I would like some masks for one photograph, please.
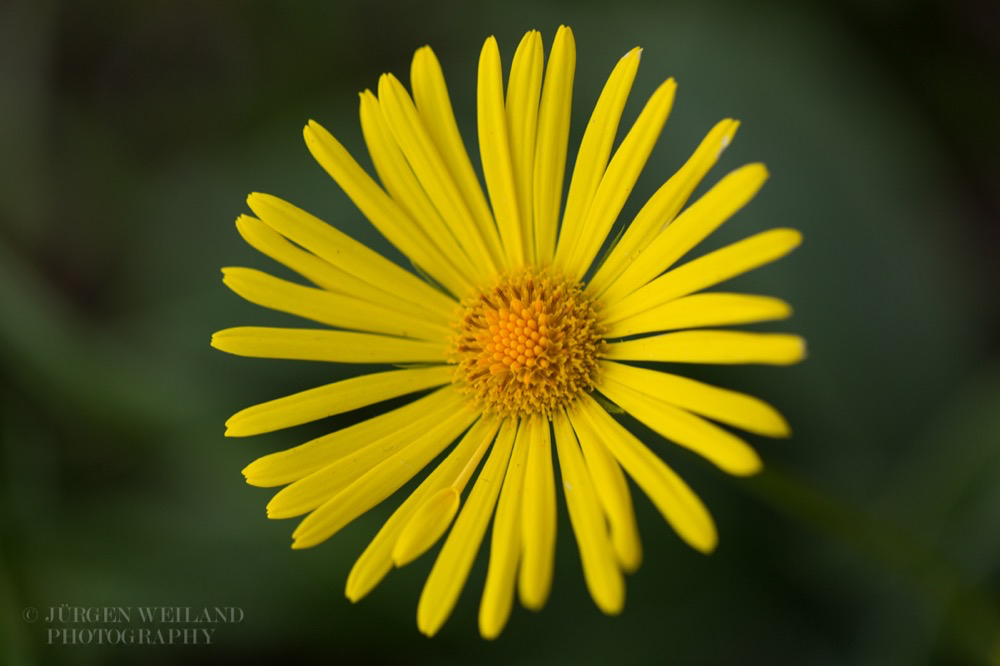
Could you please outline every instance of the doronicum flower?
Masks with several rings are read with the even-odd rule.
[[[250,245],[313,283],[305,286],[247,268],[225,268],[224,284],[252,303],[307,319],[326,327],[298,328],[239,327],[216,333],[213,346],[243,356],[386,365],[388,369],[335,382],[244,409],[227,421],[227,436],[241,437],[283,429],[410,395],[411,402],[291,449],[261,457],[243,471],[250,485],[283,487],[267,505],[269,518],[304,517],[293,533],[293,549],[315,546],[394,493],[440,457],[435,466],[400,504],[353,566],[345,590],[352,602],[364,598],[392,569],[417,559],[447,533],[420,597],[416,621],[423,634],[436,634],[456,603],[491,521],[489,563],[478,619],[482,636],[495,638],[507,623],[515,593],[526,608],[540,610],[549,596],[554,566],[557,486],[565,498],[588,590],[600,611],[616,615],[624,605],[624,574],[638,568],[642,554],[626,473],[645,492],[683,541],[705,554],[717,546],[717,530],[705,506],[680,477],[615,418],[625,412],[666,439],[692,450],[731,475],[753,475],[762,465],[754,449],[718,423],[761,435],[785,438],[790,430],[779,412],[759,399],[646,366],[664,363],[791,364],[805,356],[801,337],[786,334],[731,331],[719,327],[787,318],[792,310],[783,301],[765,296],[702,291],[787,254],[802,241],[795,229],[771,229],[677,265],[684,256],[750,200],[768,177],[764,166],[753,163],[731,172],[685,209],[692,192],[732,139],[739,123],[727,118],[713,127],[684,165],[658,189],[602,255],[611,231],[668,117],[676,86],[671,78],[658,87],[612,155],[619,122],[641,58],[637,47],[620,59],[609,76],[584,132],[563,205],[575,52],[573,34],[562,26],[544,66],[541,36],[532,30],[519,43],[505,89],[497,40],[487,39],[479,61],[477,100],[479,145],[485,194],[458,131],[439,61],[428,46],[415,51],[410,92],[390,73],[360,96],[361,127],[381,187],[321,125],[310,121],[303,132],[310,152],[369,220],[417,269],[412,273],[295,206],[269,195],[251,194],[247,203],[257,217],[240,216],[236,227]]]

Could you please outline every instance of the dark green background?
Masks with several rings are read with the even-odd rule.
[[[14,2],[0,6],[0,663],[224,663],[246,661],[561,663],[856,664],[977,663],[1000,658],[1000,449],[1000,357],[997,343],[999,17],[995,5],[973,2],[591,2],[387,3],[371,2]],[[504,634],[492,644],[479,639],[475,621],[485,568],[481,556],[452,618],[433,641],[417,633],[414,610],[432,555],[392,575],[369,597],[353,607],[342,595],[348,570],[398,497],[313,550],[295,553],[288,547],[294,522],[268,522],[263,509],[272,492],[247,487],[238,472],[247,462],[348,422],[343,419],[245,440],[224,439],[222,422],[241,407],[343,376],[340,367],[232,358],[208,348],[209,333],[228,326],[292,321],[243,303],[221,285],[219,267],[236,264],[272,269],[240,241],[233,224],[251,190],[282,196],[383,250],[385,245],[305,150],[300,129],[312,117],[332,131],[366,166],[355,95],[390,70],[406,82],[414,49],[429,42],[442,62],[468,145],[475,156],[475,71],[482,40],[495,33],[507,64],[526,29],[541,29],[547,49],[560,22],[573,26],[579,50],[570,158],[604,79],[617,59],[635,44],[646,48],[625,121],[667,75],[680,83],[674,111],[624,217],[674,171],[715,121],[731,115],[744,121],[736,140],[708,180],[749,161],[765,161],[773,175],[763,192],[704,247],[779,225],[798,227],[807,241],[794,255],[726,287],[779,295],[796,306],[794,319],[768,329],[798,331],[809,340],[810,358],[796,368],[683,368],[691,375],[762,396],[784,411],[796,432],[790,441],[755,440],[768,470],[752,480],[733,479],[638,427],[637,431],[702,494],[720,527],[720,547],[708,558],[685,548],[644,497],[636,496],[646,562],[628,581],[626,610],[619,618],[602,617],[587,596],[561,498],[556,584],[541,615],[516,609]],[[117,648],[47,645],[45,622],[25,623],[22,611],[59,606],[239,606],[244,622],[218,628],[212,646]]]

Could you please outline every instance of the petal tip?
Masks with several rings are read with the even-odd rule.
[[[731,466],[725,470],[729,474],[740,477],[748,477],[753,476],[759,473],[763,470],[763,464],[761,460],[755,453],[753,458],[749,458],[744,462],[740,464]]]
[[[765,434],[771,437],[781,439],[786,439],[791,437],[792,433],[790,426],[786,419],[779,413],[775,412],[772,426]]]
[[[602,613],[609,616],[616,616],[621,614],[624,609],[625,602],[624,593],[624,587],[620,593],[616,593],[606,598],[594,599],[595,604]]]
[[[633,57],[637,59],[641,58],[642,48],[637,46],[631,49],[622,56],[621,55],[620,61],[622,61]]]
[[[718,545],[718,540],[717,536],[713,534],[711,538],[700,544],[694,545],[695,548],[700,552],[706,555],[711,555],[716,549]]]
[[[478,621],[480,635],[483,639],[492,641],[498,638],[502,632],[506,623],[506,619],[501,619],[485,613],[481,611],[479,617],[479,623]]]

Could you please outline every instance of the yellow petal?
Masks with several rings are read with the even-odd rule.
[[[605,323],[610,324],[697,291],[707,288],[781,258],[800,244],[802,239],[800,232],[792,229],[773,229],[752,236],[709,253],[673,269],[618,301],[606,300]]]
[[[385,300],[386,294],[315,255],[300,248],[289,241],[258,219],[242,214],[236,221],[237,229],[246,242],[260,252],[296,272],[320,287],[329,291],[355,296],[365,300],[378,303]]]
[[[512,609],[517,571],[521,549],[521,501],[528,446],[528,427],[523,427],[514,435],[517,421],[510,419],[509,436],[514,439],[513,449],[503,482],[503,486],[497,507],[492,533],[488,570],[479,612],[479,627],[482,637],[491,640],[499,636],[508,621]]]
[[[316,509],[303,520],[293,533],[293,548],[300,549],[312,547],[327,539],[355,519],[391,495],[414,476],[448,445],[452,442],[457,434],[472,424],[477,417],[473,410],[466,409],[449,416],[438,425],[403,449],[373,468]]]
[[[518,581],[518,592],[522,605],[531,610],[540,610],[546,603],[551,587],[554,564],[556,527],[555,483],[552,462],[552,450],[548,422],[540,417],[528,422],[529,438],[521,511],[522,531],[522,558]]]
[[[458,129],[442,71],[439,62],[430,47],[425,46],[415,52],[411,67],[411,84],[414,101],[421,119],[441,155],[493,256],[499,262],[502,255],[497,228],[488,204]]]
[[[465,583],[493,511],[510,455],[513,439],[513,429],[508,418],[493,444],[492,450],[436,560],[423,589],[418,606],[417,615],[418,629],[427,636],[434,636],[448,618]]]
[[[647,395],[726,424],[758,434],[774,437],[786,437],[791,434],[788,424],[778,411],[760,399],[741,393],[717,387],[677,375],[611,362],[601,362],[602,379],[617,382]]]
[[[471,285],[469,278],[458,275],[453,277],[447,266],[435,263],[433,248],[413,232],[414,224],[407,214],[357,163],[337,140],[316,122],[310,121],[303,131],[308,148],[317,161],[338,184],[352,201],[377,230],[416,264],[423,268],[454,295],[462,299]]]
[[[605,337],[610,339],[660,331],[702,327],[753,323],[788,318],[792,313],[791,307],[785,302],[777,298],[753,295],[712,292],[691,295],[676,299],[616,322],[607,328]]]
[[[461,403],[452,401],[420,415],[396,430],[376,439],[365,442],[352,451],[343,452],[337,451],[339,455],[324,466],[287,486],[275,495],[267,505],[267,516],[272,519],[284,519],[302,515],[315,509],[369,471],[408,446],[418,438],[462,409]],[[460,429],[453,432],[453,437],[460,435]],[[456,421],[455,428],[459,428],[460,423]]]
[[[393,549],[392,558],[395,565],[400,568],[416,559],[437,542],[451,524],[458,510],[460,504],[459,493],[453,488],[449,487],[431,496],[415,512],[400,535]]]
[[[516,185],[513,170],[504,103],[502,72],[499,50],[495,38],[490,36],[483,46],[479,63],[477,102],[479,143],[484,177],[505,253],[505,266],[510,267],[519,267],[525,264],[524,245]]]
[[[379,81],[378,95],[382,112],[387,124],[420,183],[448,226],[472,261],[474,271],[480,282],[489,279],[496,271],[497,266],[459,190],[422,122],[415,106],[402,84],[392,74],[383,74]]]
[[[236,327],[217,332],[212,337],[211,346],[226,352],[249,357],[355,363],[411,363],[430,362],[443,363],[447,361],[446,344],[367,334],[327,330],[260,327]]]
[[[762,164],[750,164],[728,174],[667,226],[650,244],[643,252],[633,259],[621,275],[605,292],[603,297],[610,303],[631,293],[662,273],[726,221],[754,197],[768,177],[768,172]]]
[[[571,180],[561,229],[556,248],[555,263],[557,267],[563,267],[572,254],[581,235],[585,233],[584,221],[607,165],[623,109],[635,78],[639,64],[641,49],[635,48],[619,60],[606,82],[589,121],[579,148]]]
[[[600,387],[601,392],[637,419],[662,436],[697,453],[730,474],[741,476],[753,475],[761,469],[761,461],[755,451],[744,441],[732,434],[691,413],[611,380],[605,380]],[[620,463],[628,469],[624,462],[619,458]]]
[[[545,73],[539,108],[533,184],[533,214],[536,261],[544,266],[551,262],[555,251],[555,244],[563,187],[570,122],[572,91],[575,67],[575,46],[572,31],[565,26],[560,26],[553,43]]]
[[[799,336],[789,334],[710,330],[693,330],[665,334],[609,344],[605,356],[609,359],[645,361],[728,364],[760,363],[778,365],[787,365],[799,362],[805,357],[805,341]]]
[[[371,91],[366,90],[360,96],[360,115],[362,131],[373,163],[381,181],[394,200],[399,203],[416,223],[410,233],[426,244],[433,257],[434,264],[455,283],[463,282],[457,275],[472,273],[472,263],[440,215],[411,168],[386,123],[379,101]]]
[[[223,282],[238,295],[250,302],[263,307],[291,314],[324,324],[337,327],[428,340],[438,342],[449,339],[450,331],[446,324],[427,321],[369,302],[319,289],[296,284],[253,269],[237,267],[223,268]]]
[[[470,435],[471,429],[446,457],[404,501],[383,525],[375,537],[356,562],[349,575],[346,586],[346,595],[353,603],[365,596],[380,582],[393,566],[392,554],[397,540],[410,519],[427,498],[444,489],[452,486],[454,479],[481,454],[482,442]]]
[[[727,119],[720,122],[710,131],[690,158],[646,203],[625,230],[619,241],[611,250],[588,284],[594,294],[601,294],[673,219],[685,204],[692,192],[731,141],[739,125],[738,121]]]
[[[623,574],[618,565],[600,504],[576,437],[565,414],[560,414],[553,421],[554,434],[567,506],[579,549],[585,580],[589,591],[597,606],[605,613],[611,615],[620,613],[624,605],[625,593]]]
[[[534,164],[544,55],[540,32],[532,30],[526,34],[516,50],[511,69],[505,105],[509,143],[521,228],[521,234],[524,244],[524,256],[527,262],[536,263],[533,219],[533,188]]]
[[[450,486],[430,496],[414,513],[401,533],[393,551],[393,560],[396,566],[402,566],[417,558],[437,542],[451,523],[459,508],[461,492],[485,453],[496,437],[499,421],[491,421],[492,427],[482,432],[477,429],[470,430],[466,438],[478,442],[476,452],[458,473]]]
[[[564,265],[571,276],[581,279],[592,263],[633,188],[660,134],[672,107],[676,86],[674,79],[669,79],[656,90],[649,100],[613,157],[600,183],[584,221],[582,233],[578,237],[574,250]]]
[[[701,501],[684,481],[659,458],[622,426],[592,399],[588,396],[580,400],[579,418],[574,419],[574,425],[590,431],[590,437],[601,439],[615,457],[654,503],[664,517],[682,539],[695,549],[707,553],[713,551],[717,543],[717,532],[711,516]]]
[[[292,448],[263,456],[246,467],[242,472],[249,484],[260,487],[272,487],[286,484],[302,478],[323,467],[391,433],[395,432],[422,415],[432,413],[441,408],[453,410],[464,401],[453,387],[447,386],[395,409]]]
[[[577,427],[579,418],[573,409],[568,415],[578,438],[587,464],[587,468],[608,521],[613,545],[620,565],[627,572],[635,572],[640,565],[642,558],[642,549],[635,514],[627,481],[620,466],[601,440],[592,436],[590,431]]]
[[[441,365],[428,367],[388,371],[351,378],[262,403],[242,410],[231,417],[226,423],[226,436],[241,437],[268,432],[298,425],[450,382],[453,370],[448,366]]]
[[[260,219],[277,232],[321,258],[380,290],[392,300],[412,303],[439,313],[445,321],[454,314],[455,302],[410,272],[396,265],[368,247],[344,234],[332,226],[296,207],[274,196],[258,193],[248,195],[247,203]]]

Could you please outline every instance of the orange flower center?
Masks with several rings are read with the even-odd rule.
[[[485,410],[506,415],[550,414],[594,386],[604,344],[593,300],[583,292],[581,285],[543,269],[525,269],[501,277],[493,287],[463,302],[465,310],[453,343],[453,358],[458,366],[456,381],[466,392],[474,396]]]

